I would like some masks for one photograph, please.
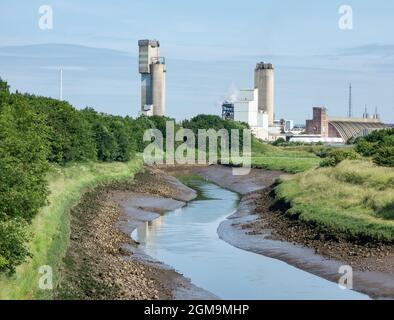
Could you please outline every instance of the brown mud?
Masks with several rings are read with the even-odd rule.
[[[364,293],[373,298],[386,299],[394,299],[394,247],[389,245],[373,244],[360,244],[344,240],[340,235],[324,233],[316,227],[310,226],[288,217],[285,213],[288,208],[284,205],[279,205],[275,202],[273,188],[276,179],[283,175],[279,172],[269,171],[253,168],[248,176],[233,176],[231,168],[220,166],[211,166],[209,167],[172,167],[166,170],[173,175],[195,174],[213,182],[220,186],[241,194],[241,200],[238,210],[226,220],[222,222],[218,229],[219,236],[227,242],[241,249],[250,251],[283,261],[298,268],[337,283],[342,275],[338,272],[341,266],[351,266],[353,270],[353,286],[354,290]]]

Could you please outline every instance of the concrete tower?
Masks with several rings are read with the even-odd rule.
[[[268,119],[269,125],[273,125],[274,119],[274,66],[270,63],[261,62],[256,65],[255,72],[255,88],[258,89],[258,110],[268,113]]]
[[[138,42],[139,46],[139,72],[141,75],[141,110],[140,114],[151,115],[157,115],[161,116],[165,115],[165,104],[166,92],[165,80],[166,70],[165,59],[160,56],[159,51],[160,43],[155,40],[141,40]]]

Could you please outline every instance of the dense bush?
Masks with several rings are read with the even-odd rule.
[[[361,140],[357,140],[356,144],[355,149],[358,153],[366,157],[368,157],[373,156],[376,151],[376,147],[373,143],[369,142],[364,139],[359,139]]]
[[[44,121],[44,117],[32,111],[26,100],[18,96],[11,98],[8,89],[8,85],[0,80],[0,212],[0,271],[13,271],[16,265],[23,261],[27,256],[28,251],[25,246],[27,240],[26,225],[34,216],[40,207],[45,204],[47,193],[47,186],[45,177],[48,166],[47,159],[49,153],[48,142],[48,128]]]
[[[272,145],[277,146],[281,146],[286,145],[286,140],[283,138],[281,137],[279,138],[273,142],[272,141]]]
[[[345,150],[339,149],[338,150],[334,150],[327,154],[324,160],[320,163],[320,167],[334,167],[336,166],[344,160],[355,160],[360,158],[360,156],[354,150],[350,150],[346,149]]]
[[[394,146],[383,146],[374,154],[373,159],[373,161],[378,165],[388,167],[394,167]]]
[[[27,231],[27,223],[22,219],[16,218],[18,219],[10,219],[4,220],[0,222],[0,272],[13,273],[17,265],[25,261],[25,260],[29,255],[29,251],[26,244],[29,238],[29,234]]]
[[[394,129],[387,129],[383,130],[377,130],[365,137],[358,138],[354,141],[355,145],[355,150],[363,156],[368,157],[372,157],[376,155],[382,147],[394,147]]]

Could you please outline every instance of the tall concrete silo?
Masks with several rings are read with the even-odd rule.
[[[165,115],[165,108],[166,90],[165,92],[166,87],[165,83],[166,79],[166,69],[165,62],[161,60],[158,60],[151,65],[152,79],[152,103],[154,107],[153,113],[154,115],[163,116]]]
[[[267,112],[268,116],[269,125],[272,125],[274,121],[274,66],[270,63],[259,62],[261,63],[257,63],[255,70],[255,86],[258,90],[258,107],[259,111]]]
[[[166,92],[165,79],[166,67],[164,58],[161,58],[159,50],[160,46],[159,42],[155,40],[141,40],[138,42],[139,48],[139,72],[141,75],[141,114],[150,115],[165,115],[165,104]]]

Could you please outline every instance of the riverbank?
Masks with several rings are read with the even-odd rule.
[[[215,297],[209,293],[192,285],[190,281],[169,267],[144,255],[139,249],[137,243],[131,239],[130,234],[140,224],[157,218],[162,213],[182,207],[189,201],[196,197],[196,192],[181,184],[174,178],[154,169],[146,169],[136,175],[133,180],[111,184],[107,186],[98,188],[86,194],[78,205],[72,211],[71,236],[70,245],[65,260],[61,285],[57,291],[57,298],[62,299],[211,299]]]
[[[287,208],[273,206],[274,202],[272,184],[282,173],[255,169],[247,176],[236,177],[231,174],[231,168],[216,166],[209,167],[171,167],[167,169],[169,173],[177,175],[196,174],[221,186],[242,194],[239,210],[221,224],[218,230],[219,235],[222,239],[239,248],[284,261],[300,269],[307,271],[336,283],[342,275],[338,273],[340,266],[349,265],[354,269],[354,290],[365,293],[374,298],[394,298],[394,253],[393,246],[360,244],[350,242],[301,223],[296,220],[291,220],[283,214]]]
[[[82,195],[88,190],[97,187],[98,185],[133,177],[134,173],[142,167],[142,160],[135,159],[127,163],[116,162],[112,163],[105,163],[91,162],[76,164],[71,164],[63,167],[57,166],[52,166],[47,177],[50,192],[47,205],[41,209],[32,222],[29,228],[32,238],[28,245],[32,256],[29,260],[17,267],[16,273],[11,276],[1,275],[0,280],[0,299],[7,300],[42,299],[53,299],[53,290],[40,290],[39,285],[39,279],[43,275],[39,273],[40,266],[51,266],[53,276],[53,285],[56,286],[59,280],[59,267],[68,247],[70,234],[70,209],[80,200]]]

